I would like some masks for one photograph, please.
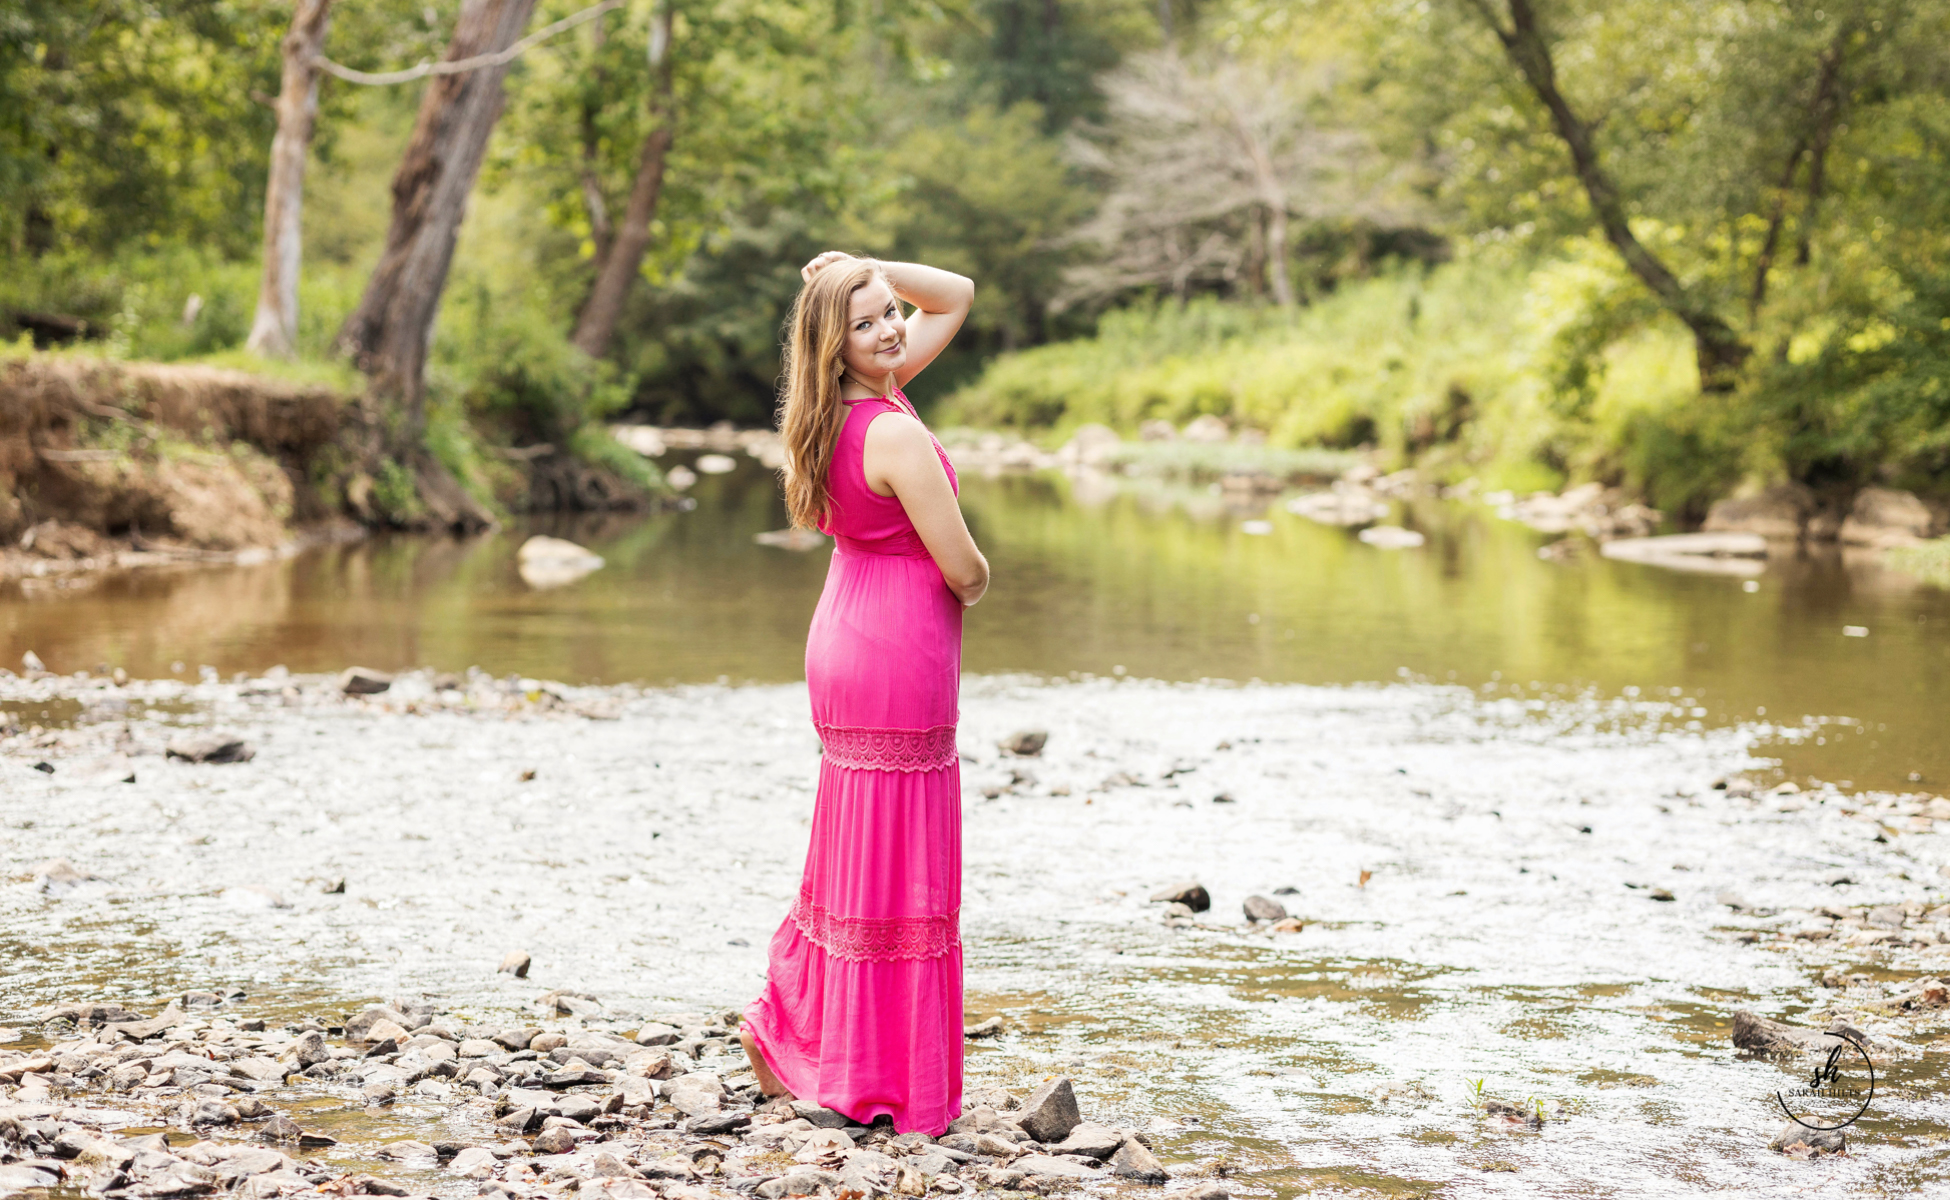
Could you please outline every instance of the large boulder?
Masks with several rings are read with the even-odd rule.
[[[1933,515],[1927,506],[1911,492],[1877,487],[1864,488],[1857,496],[1840,530],[1840,539],[1844,544],[1884,548],[1914,545],[1928,538],[1932,531]]]
[[[1785,483],[1747,494],[1727,498],[1713,504],[1702,526],[1703,531],[1757,534],[1768,539],[1787,540],[1800,538],[1810,518],[1817,510],[1817,500],[1811,489],[1799,483]]]

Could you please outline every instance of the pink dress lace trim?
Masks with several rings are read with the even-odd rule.
[[[958,913],[890,918],[839,917],[811,899],[809,892],[803,889],[789,916],[808,940],[835,957],[846,960],[884,962],[940,958],[960,945]]]
[[[945,724],[926,729],[851,727],[826,724],[815,724],[828,762],[841,768],[914,772],[936,770],[956,763],[955,724]]]

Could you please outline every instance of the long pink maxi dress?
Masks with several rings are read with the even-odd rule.
[[[962,609],[896,498],[876,495],[865,483],[862,448],[869,424],[885,412],[915,413],[898,390],[892,398],[851,402],[829,471],[830,514],[822,528],[837,539],[825,586],[810,627],[806,663],[813,718],[823,749],[809,850],[798,899],[770,943],[767,985],[746,1011],[748,1027],[767,1063],[790,1091],[865,1124],[886,1113],[899,1131],[939,1135],[960,1112],[963,1052],[960,787],[956,745]],[[954,470],[936,441],[936,451],[958,493]]]

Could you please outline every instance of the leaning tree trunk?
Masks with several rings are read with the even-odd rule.
[[[505,64],[434,77],[428,86],[409,142],[394,179],[392,217],[385,247],[359,305],[340,330],[339,343],[369,377],[372,394],[390,407],[396,419],[395,450],[415,446],[424,428],[424,365],[460,226],[492,131],[503,109]],[[505,50],[515,42],[529,21],[536,0],[465,0],[445,60],[454,61]]]
[[[296,347],[301,241],[301,219],[304,171],[315,124],[320,70],[316,62],[322,53],[333,0],[296,0],[292,25],[281,44],[282,80],[277,105],[277,130],[272,143],[265,205],[262,274],[256,312],[245,348],[268,356],[289,357]]]
[[[670,0],[660,3],[651,37],[649,59],[655,77],[650,107],[653,126],[642,144],[637,171],[628,204],[605,254],[599,252],[597,279],[580,315],[571,341],[588,355],[599,358],[606,354],[630,290],[639,273],[649,242],[649,227],[656,215],[667,160],[674,138],[675,111],[671,62],[672,6]]]
[[[413,469],[428,525],[462,528],[486,527],[493,520],[424,449],[424,368],[459,229],[490,136],[503,108],[505,64],[434,77],[428,86],[409,142],[393,182],[393,212],[385,248],[360,303],[341,329],[338,342],[368,377],[369,398],[378,404],[388,453]],[[530,19],[536,0],[465,0],[445,59],[450,62],[505,50],[517,40]]]

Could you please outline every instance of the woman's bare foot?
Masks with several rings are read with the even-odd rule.
[[[739,1034],[740,1040],[759,1085],[762,1094],[768,1097],[792,1099],[791,1093],[776,1076],[757,1049],[754,1039],[749,1031],[741,1030]]]

